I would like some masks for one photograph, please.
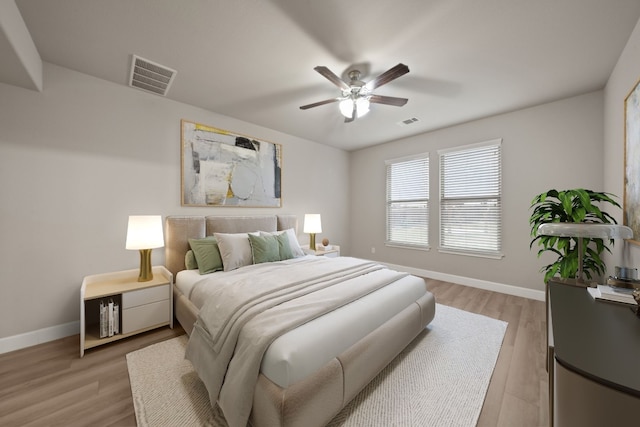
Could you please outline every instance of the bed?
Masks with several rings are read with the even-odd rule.
[[[198,270],[186,269],[185,257],[190,248],[189,239],[201,239],[219,233],[218,238],[235,237],[245,233],[260,236],[296,236],[297,218],[293,215],[262,215],[258,216],[169,216],[166,220],[166,266],[175,276],[174,290],[175,316],[190,337],[187,354],[208,389],[212,403],[220,406],[230,427],[249,425],[257,426],[324,426],[406,346],[419,334],[435,315],[435,300],[422,279],[403,273],[394,272],[369,261],[346,257],[331,258],[298,255],[282,261],[243,266],[202,276]],[[266,281],[269,274],[285,277],[316,277],[314,272],[326,270],[328,277],[312,281],[319,290],[291,301],[273,300],[270,310],[261,310],[258,304],[254,308],[261,311],[245,323],[238,321],[237,334],[231,326],[226,330],[231,337],[238,336],[238,342],[228,345],[222,338],[214,343],[210,318],[229,305],[221,296],[230,289],[208,291],[208,282],[225,283]],[[345,281],[340,291],[350,295],[348,302],[322,308],[313,318],[293,320],[300,311],[294,304],[307,308],[316,299],[333,303],[336,281]],[[225,352],[230,354],[229,371],[214,381],[211,370]],[[266,337],[265,331],[257,328],[278,329],[275,337]],[[289,279],[297,292],[299,280]],[[286,324],[270,327],[274,319]]]

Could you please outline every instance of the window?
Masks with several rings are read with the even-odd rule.
[[[386,161],[387,203],[387,229],[386,244],[428,249],[429,193],[429,161],[428,152],[415,156]]]
[[[498,258],[502,257],[501,250],[501,139],[473,145],[438,151],[440,160],[440,250],[461,253]]]

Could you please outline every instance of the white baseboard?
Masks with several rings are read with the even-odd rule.
[[[9,352],[62,338],[73,335],[79,334],[80,328],[80,322],[78,321],[68,323],[54,326],[13,336],[2,338],[0,338],[0,354]]]
[[[482,289],[541,301],[545,301],[545,292],[542,290],[536,290],[510,285],[493,282],[455,275],[420,269],[380,262],[383,264],[395,270],[404,271],[417,276],[434,279]]]

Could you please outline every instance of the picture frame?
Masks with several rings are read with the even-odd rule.
[[[623,224],[631,228],[633,232],[633,238],[629,240],[632,243],[640,245],[640,79],[636,83],[625,99],[624,106],[625,123],[624,136],[625,140],[624,159],[624,185],[623,208]]]
[[[181,206],[234,207],[281,207],[282,145],[244,135],[183,119],[181,123]]]

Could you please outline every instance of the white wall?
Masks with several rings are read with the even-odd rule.
[[[530,230],[528,223],[530,203],[534,196],[551,188],[564,189],[581,187],[601,191],[603,186],[603,91],[592,93],[464,124],[353,152],[350,159],[350,175],[352,202],[350,229],[353,255],[432,272],[434,277],[444,274],[447,279],[464,283],[484,281],[499,289],[501,284],[539,291],[543,291],[543,275],[538,271],[550,259],[537,259],[535,250],[529,250]],[[503,248],[504,258],[500,260],[438,253],[439,189],[437,150],[490,140],[502,137],[503,169]],[[430,251],[385,247],[385,160],[423,152],[430,152]],[[375,246],[375,254],[370,253]]]
[[[606,191],[619,194],[622,199],[624,192],[624,148],[625,144],[624,129],[624,100],[640,79],[640,20],[636,26],[611,75],[605,88],[604,147],[604,185]],[[616,265],[640,268],[640,245],[627,243],[622,245],[625,250],[616,252],[606,260],[611,273]],[[619,223],[623,223],[622,210],[615,217]],[[634,177],[637,181],[640,177]]]
[[[309,242],[302,232],[302,219],[305,212],[321,213],[325,232],[318,238],[328,237],[348,251],[347,228],[349,194],[344,185],[348,177],[348,154],[344,151],[294,137],[102,80],[45,63],[43,93],[0,83],[0,257],[0,339],[71,323],[71,331],[79,318],[79,290],[83,276],[138,267],[139,253],[124,249],[128,215],[135,214],[219,214],[297,214],[299,219],[299,236],[302,244]],[[180,122],[182,118],[283,144],[282,209],[272,209],[180,207]],[[313,164],[330,164],[332,173],[321,176],[311,172]],[[163,249],[154,249],[153,264],[164,264]]]

